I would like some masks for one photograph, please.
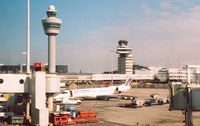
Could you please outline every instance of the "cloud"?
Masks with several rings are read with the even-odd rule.
[[[190,0],[174,0],[177,1],[179,3],[187,5],[191,5],[192,4]]]
[[[83,72],[96,72],[100,73],[104,71],[109,71],[111,70],[112,62],[112,55],[109,51],[113,48],[111,47],[110,49],[109,43],[102,39],[97,39],[100,41],[92,41],[95,39],[91,38],[85,38],[84,40],[82,39],[83,40],[79,43],[75,42],[68,42],[65,44],[61,44],[57,45],[57,47],[59,50],[57,53],[57,58],[58,64],[69,64],[69,71],[72,72],[79,72],[80,70]],[[90,43],[89,44],[85,41],[90,41]]]
[[[122,39],[126,38],[129,40],[129,44],[134,50],[135,61],[146,65],[150,64],[155,65],[164,65],[166,61],[165,58],[168,57],[173,57],[176,61],[182,64],[176,64],[179,65],[185,65],[182,63],[199,63],[200,61],[197,57],[200,52],[198,48],[200,45],[200,6],[195,6],[189,10],[189,12],[177,15],[170,13],[165,13],[161,12],[159,13],[155,12],[155,15],[157,15],[156,19],[151,18],[145,21],[141,20],[133,21],[125,25],[120,28],[113,28],[105,29],[101,32],[108,33],[113,36],[118,35]]]
[[[56,47],[59,49],[57,61],[61,64],[63,63],[69,64],[69,68],[72,71],[95,72],[111,71],[113,61],[115,69],[117,69],[117,54],[114,54],[114,59],[112,62],[112,54],[108,51],[112,50],[116,50],[118,45],[118,41],[122,39],[128,40],[128,47],[133,48],[133,58],[135,63],[150,66],[166,66],[175,65],[170,67],[180,66],[184,66],[186,64],[199,64],[200,62],[199,56],[200,52],[200,6],[195,6],[187,10],[178,13],[174,13],[167,11],[158,11],[150,9],[151,13],[144,13],[143,18],[137,18],[129,19],[128,23],[121,23],[120,25],[104,26],[98,29],[89,32],[87,36],[82,37],[74,39],[73,42],[65,42],[65,44],[61,43]],[[174,6],[168,5],[166,3],[161,5],[169,8]]]
[[[181,64],[176,64],[178,65],[185,65],[186,61],[188,63],[192,63],[196,64],[200,62],[200,59],[198,59],[198,52],[199,54],[198,48],[200,45],[199,40],[200,42],[200,35],[199,37],[200,29],[199,6],[196,6],[192,8],[186,13],[187,12],[178,15],[167,13],[169,14],[164,14],[164,19],[163,17],[163,13],[156,13],[157,17],[157,19],[148,19],[153,21],[151,23],[147,22],[142,22],[142,24],[138,25],[138,30],[142,32],[143,30],[143,34],[147,34],[148,36],[146,40],[144,38],[140,40],[142,40],[147,42],[150,44],[148,49],[150,53],[148,54],[152,54],[152,60],[150,60],[150,62],[155,61],[159,62],[163,62],[165,61],[161,58],[157,58],[162,56],[165,57],[171,57]],[[143,25],[143,27],[139,26]],[[155,52],[156,50],[157,54]]]
[[[170,3],[166,1],[162,1],[160,4],[160,5],[162,9],[171,10],[177,10],[178,8],[172,4],[170,4]]]

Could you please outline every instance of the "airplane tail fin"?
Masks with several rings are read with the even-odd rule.
[[[134,79],[131,78],[127,79],[124,85],[125,86],[129,86],[130,87],[133,80]]]
[[[117,86],[117,91],[121,92],[122,91],[126,91],[130,89],[131,88],[131,84],[133,79],[132,78],[128,78],[130,79],[127,79],[125,83],[121,85]]]

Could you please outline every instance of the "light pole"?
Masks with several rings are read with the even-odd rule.
[[[30,2],[31,1],[27,0],[27,46],[26,50],[27,48],[26,53],[26,70],[27,70],[26,74],[29,75],[30,75]]]

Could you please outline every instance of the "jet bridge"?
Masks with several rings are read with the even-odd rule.
[[[187,71],[187,84],[183,84],[179,82],[173,82],[169,85],[170,103],[169,110],[182,110],[185,115],[185,120],[186,126],[193,126],[192,113],[194,111],[200,111],[200,99],[199,101],[200,93],[200,85],[196,84],[191,84],[190,71],[191,68],[195,69],[200,68],[200,66],[198,65],[186,65]]]
[[[52,104],[49,103],[52,101],[48,102],[49,104],[47,109],[46,105],[46,99],[51,100],[46,97],[60,91],[59,85],[60,81],[60,79],[55,75],[57,74],[47,74],[44,72],[37,71],[39,72],[33,72],[32,76],[23,74],[0,74],[0,92],[5,93],[15,93],[13,94],[20,93],[25,93],[31,96],[31,105],[30,107],[30,103],[29,99],[27,99],[27,103],[26,110],[27,108],[26,115],[30,117],[30,110],[29,108],[31,107],[31,115],[32,123],[34,124],[38,124],[42,126],[47,126],[49,122],[49,112],[52,111]]]

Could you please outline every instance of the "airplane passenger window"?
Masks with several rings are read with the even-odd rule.
[[[5,81],[3,79],[0,79],[0,84],[1,84]]]
[[[22,79],[20,79],[19,83],[22,84],[24,83],[24,80]]]

